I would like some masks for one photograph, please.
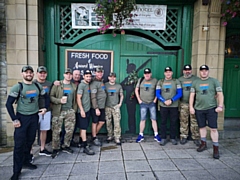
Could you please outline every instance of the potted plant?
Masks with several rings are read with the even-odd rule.
[[[113,26],[113,33],[115,36],[115,30],[122,28],[125,24],[129,24],[133,22],[132,16],[133,17],[137,15],[132,13],[136,8],[136,1],[134,0],[96,0],[96,5],[94,10],[97,15],[97,17],[100,21],[100,27],[97,32],[104,33],[112,26]]]
[[[228,22],[232,19],[236,17],[239,17],[240,15],[240,0],[222,0],[222,15],[223,21],[224,19],[223,25],[226,26]]]

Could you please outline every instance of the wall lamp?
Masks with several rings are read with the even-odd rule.
[[[209,27],[204,25],[202,27],[202,31],[205,32],[209,30]]]
[[[202,0],[202,5],[204,5],[204,6],[208,5],[210,0]]]

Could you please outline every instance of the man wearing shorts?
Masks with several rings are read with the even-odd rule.
[[[142,141],[144,140],[144,136],[143,134],[145,127],[145,123],[147,118],[147,114],[148,110],[150,114],[150,118],[152,122],[152,127],[154,131],[154,140],[155,140],[160,143],[161,139],[158,134],[158,128],[156,118],[156,106],[157,98],[155,95],[155,91],[157,83],[157,79],[153,78],[152,77],[151,69],[147,68],[145,69],[144,70],[144,77],[139,79],[136,86],[135,91],[136,96],[140,105],[141,120],[140,123],[140,131],[138,136],[136,140],[137,143]]]
[[[93,144],[97,146],[101,146],[102,145],[100,141],[98,140],[97,135],[101,128],[105,123],[105,107],[106,97],[107,97],[105,89],[105,85],[102,78],[103,76],[103,70],[100,66],[95,69],[95,73],[96,73],[95,77],[90,85],[91,95],[91,102],[92,106],[90,112],[91,110],[92,122],[92,140]]]
[[[223,112],[223,98],[224,100],[222,89],[218,80],[213,78],[209,77],[209,67],[206,65],[202,65],[199,70],[200,74],[200,79],[194,81],[192,85],[189,101],[190,114],[195,114],[197,119],[198,124],[201,138],[201,144],[197,150],[199,153],[207,149],[206,139],[207,133],[206,125],[210,128],[210,133],[213,144],[213,158],[219,159],[219,148],[218,137],[217,124],[218,112]],[[195,102],[193,101],[195,96]]]
[[[77,96],[78,112],[76,117],[77,123],[76,121],[77,126],[80,130],[80,136],[82,140],[82,142],[80,142],[84,150],[82,151],[88,155],[93,155],[95,154],[93,150],[91,150],[87,143],[87,141],[86,132],[89,125],[90,117],[90,109],[91,105],[90,100],[90,87],[89,83],[91,82],[91,77],[92,75],[90,70],[85,70],[84,72],[83,79],[79,85],[78,84]]]
[[[48,151],[45,147],[46,140],[47,136],[47,131],[50,130],[51,126],[51,118],[50,103],[50,99],[49,95],[52,84],[51,82],[46,80],[47,76],[47,71],[46,67],[42,66],[39,66],[37,70],[37,77],[36,82],[37,82],[42,85],[43,88],[47,94],[47,96],[45,96],[45,104],[48,103],[48,107],[47,112],[43,115],[39,114],[40,132],[40,136],[41,146],[40,150],[39,155],[51,156],[52,153]],[[40,107],[43,107],[44,105],[39,104]]]

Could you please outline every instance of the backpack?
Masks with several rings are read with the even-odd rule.
[[[23,86],[22,82],[18,82],[19,86],[19,92],[15,102],[16,105],[19,99],[21,95],[22,98],[23,96],[22,94]],[[33,82],[38,89],[39,91],[39,95],[41,92],[38,82],[37,84],[37,82]]]
[[[143,76],[140,80],[138,92],[139,92],[139,97],[140,95],[140,88],[141,84],[144,79],[144,78]]]

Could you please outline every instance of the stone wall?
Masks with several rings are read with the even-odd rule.
[[[5,105],[7,89],[7,83],[6,64],[6,25],[5,6],[5,0],[0,0],[0,145],[4,145],[7,144],[7,139],[6,116]]]

